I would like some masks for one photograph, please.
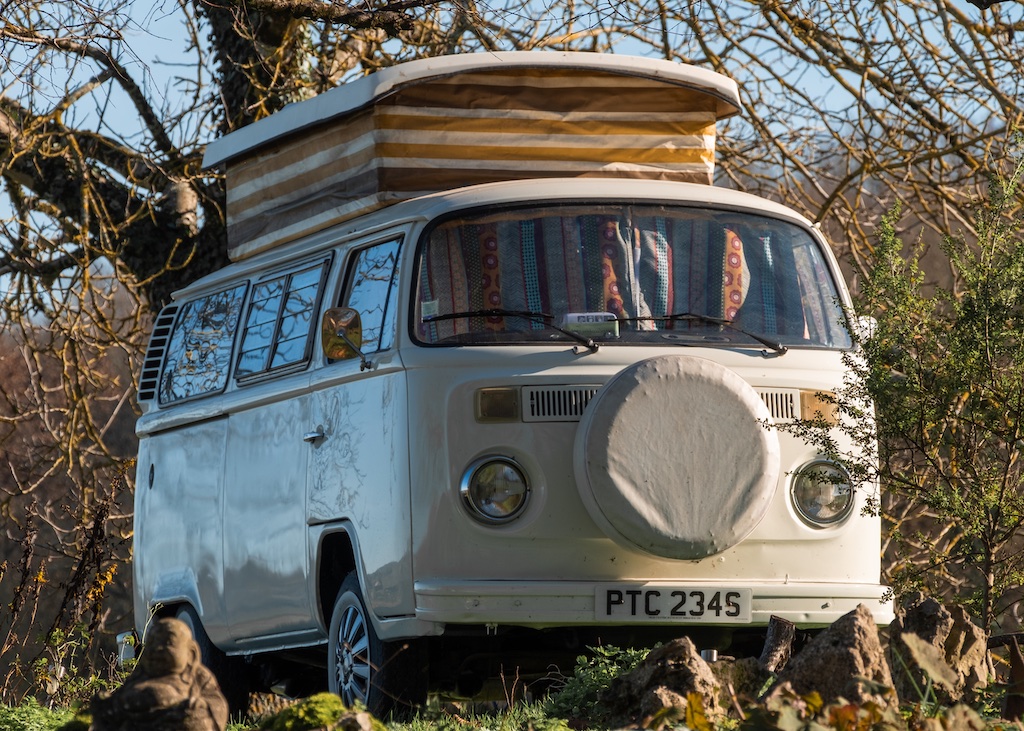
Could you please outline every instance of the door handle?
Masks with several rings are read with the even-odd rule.
[[[307,432],[303,434],[303,441],[309,443],[314,443],[319,440],[324,438],[324,432],[320,429],[315,430]]]

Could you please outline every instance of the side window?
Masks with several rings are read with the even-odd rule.
[[[251,298],[236,370],[236,377],[243,378],[300,365],[308,362],[312,340],[312,328],[327,265],[327,260],[266,279],[255,284]]]
[[[245,284],[187,302],[182,306],[167,347],[167,353],[159,384],[159,400],[162,405],[197,396],[222,391],[226,385],[232,348],[246,289]]]
[[[357,251],[349,269],[342,305],[356,309],[360,315],[362,327],[362,350],[365,354],[391,348],[394,342],[396,301],[395,291],[398,278],[398,268],[400,240],[392,240]]]

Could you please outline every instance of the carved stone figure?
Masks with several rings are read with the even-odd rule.
[[[228,705],[213,675],[201,662],[199,649],[187,625],[178,619],[157,619],[148,630],[145,646],[136,668],[123,685],[111,693],[94,696],[91,705],[93,719],[90,731],[134,731],[143,728],[153,731],[224,731],[228,718]]]

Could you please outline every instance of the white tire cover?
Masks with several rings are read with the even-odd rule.
[[[652,358],[632,365],[615,376],[595,395],[581,419],[574,447],[574,466],[578,490],[593,519],[613,541],[659,556],[677,559],[698,559],[719,553],[743,540],[762,520],[775,492],[780,470],[780,449],[769,411],[757,393],[733,371],[702,358],[672,355]]]

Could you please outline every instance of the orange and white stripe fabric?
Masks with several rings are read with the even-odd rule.
[[[367,107],[227,162],[228,235],[232,258],[239,259],[397,201],[470,184],[529,178],[574,177],[636,178],[711,183],[714,170],[716,99],[705,92],[659,79],[610,73],[593,69],[527,68],[479,70],[425,79],[397,89]]]

